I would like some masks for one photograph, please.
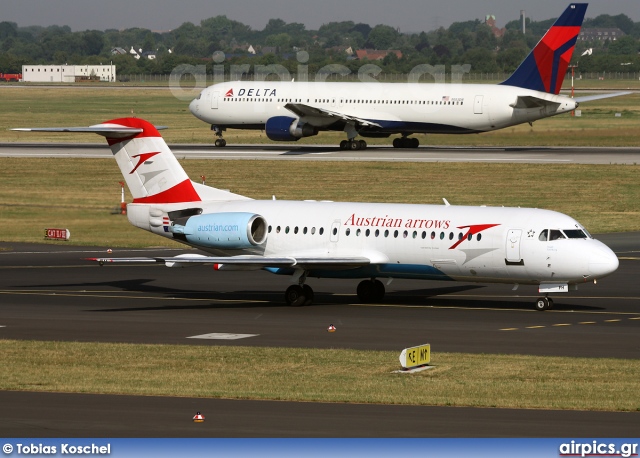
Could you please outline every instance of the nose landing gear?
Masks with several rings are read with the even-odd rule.
[[[551,310],[553,307],[553,300],[547,296],[545,296],[537,299],[535,305],[535,309],[539,311]]]
[[[216,139],[214,143],[216,147],[222,147],[226,146],[226,141],[223,137],[223,133],[226,129],[226,128],[214,125],[211,125],[211,129],[215,134],[218,138]]]

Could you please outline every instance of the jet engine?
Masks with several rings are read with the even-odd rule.
[[[252,248],[264,244],[267,238],[267,223],[264,217],[253,213],[237,212],[222,212],[190,216],[186,220],[181,219],[180,224],[174,223],[168,230],[173,233],[175,238],[197,246],[225,249],[241,249]]]
[[[317,128],[307,123],[303,123],[298,120],[297,119],[285,116],[277,116],[268,119],[265,128],[266,133],[269,139],[276,141],[296,141],[302,138],[319,134]]]

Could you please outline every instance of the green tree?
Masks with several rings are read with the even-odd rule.
[[[400,34],[395,28],[385,25],[377,25],[370,31],[368,38],[368,43],[375,49],[383,50],[392,49]]]

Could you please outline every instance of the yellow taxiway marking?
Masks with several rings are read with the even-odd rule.
[[[556,327],[561,326],[570,326],[573,324],[567,323],[561,323],[557,324],[553,324],[552,326]]]
[[[579,322],[578,324],[596,324],[596,322],[594,321],[587,321],[583,322]]]
[[[99,294],[83,292],[68,293],[56,292],[39,292],[33,291],[29,292],[23,291],[18,292],[14,291],[0,291],[0,294],[11,295],[23,295],[46,296],[69,297],[82,297],[105,298],[130,299],[149,300],[182,301],[188,302],[199,301],[231,303],[267,303],[270,301],[262,300],[221,299],[217,298],[198,298],[176,297],[148,296],[142,296],[114,294],[109,293],[105,294]]]
[[[520,328],[504,328],[499,330],[503,331],[510,331],[517,330]]]
[[[619,322],[623,320],[620,319],[611,319],[607,320],[604,320],[604,322]]]
[[[529,326],[525,328],[527,329],[535,329],[544,328],[547,326],[538,325],[536,326]]]

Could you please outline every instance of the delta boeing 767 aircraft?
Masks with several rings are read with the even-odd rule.
[[[366,147],[365,140],[356,140],[356,136],[385,138],[395,134],[402,135],[393,141],[393,146],[399,148],[418,148],[419,140],[409,135],[434,133],[461,134],[486,132],[541,119],[572,111],[582,102],[627,94],[626,92],[572,98],[559,95],[588,4],[570,4],[513,74],[505,81],[497,85],[485,84],[446,84],[355,82],[351,83],[242,81],[218,83],[203,90],[190,104],[190,110],[196,117],[209,124],[217,136],[215,145],[221,147],[227,145],[222,133],[228,128],[264,130],[269,139],[276,141],[296,141],[302,138],[316,135],[321,131],[344,131],[348,137],[339,144],[341,149],[359,150]]]
[[[96,133],[105,136],[134,200],[127,207],[128,219],[133,225],[168,239],[181,242],[204,251],[208,255],[186,254],[170,257],[146,258],[96,258],[99,263],[162,263],[171,268],[202,264],[213,265],[216,270],[263,270],[290,276],[292,284],[285,292],[285,303],[294,306],[310,304],[315,294],[306,281],[310,278],[362,279],[357,288],[357,296],[364,302],[380,302],[385,294],[385,286],[380,280],[398,278],[471,282],[537,285],[541,296],[535,303],[536,310],[546,310],[553,306],[549,293],[565,293],[582,283],[593,282],[614,272],[619,264],[617,257],[607,246],[593,238],[582,225],[569,216],[549,210],[526,208],[345,202],[256,200],[191,181],[155,127],[142,119],[122,118],[89,127],[14,129],[28,131]]]

